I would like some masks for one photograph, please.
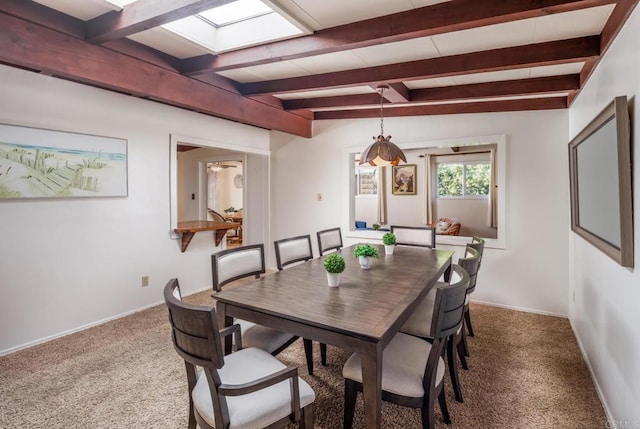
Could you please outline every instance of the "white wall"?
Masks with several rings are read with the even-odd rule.
[[[185,253],[181,253],[177,240],[170,239],[169,155],[170,133],[236,145],[240,151],[250,148],[267,152],[269,147],[269,133],[264,130],[86,86],[0,65],[0,123],[19,125],[123,138],[128,140],[128,198],[21,201],[0,201],[1,244],[0,249],[0,354],[47,338],[151,305],[163,302],[162,289],[170,277],[178,277],[186,294],[211,287],[210,255],[215,249],[211,233],[197,233]],[[150,275],[150,285],[142,289],[140,280],[143,275]]]
[[[640,274],[638,269],[640,250],[640,216],[638,211],[640,199],[640,135],[638,131],[640,124],[640,110],[637,97],[640,92],[640,55],[637,47],[640,36],[640,8],[636,8],[626,24],[610,48],[569,111],[570,127],[570,137],[576,136],[615,96],[626,95],[630,100],[632,131],[632,163],[635,171],[633,183],[635,207],[634,238],[635,269],[623,268],[574,233],[569,233],[570,253],[570,319],[593,375],[610,418],[619,427],[640,427],[640,330]]]
[[[507,249],[486,249],[474,300],[542,312],[565,315],[568,311],[568,244],[566,238],[569,229],[568,180],[567,166],[568,116],[566,111],[540,111],[427,117],[391,118],[385,121],[396,145],[422,142],[501,134],[507,134],[507,226]],[[348,205],[348,162],[343,160],[348,150],[361,142],[363,149],[369,143],[371,131],[379,125],[376,119],[341,121],[315,121],[312,141],[272,131],[272,239],[301,234],[314,234],[320,229],[341,226],[344,237],[350,226],[345,215]],[[316,193],[322,193],[323,201],[316,201]],[[347,237],[344,242],[354,242]]]

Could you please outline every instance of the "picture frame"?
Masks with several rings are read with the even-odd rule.
[[[633,206],[630,119],[626,95],[616,98],[587,125],[569,144],[569,161],[571,208],[571,226],[573,231],[625,268],[634,266],[633,219]]]
[[[128,197],[128,165],[127,140],[124,139],[4,124],[0,124],[0,201],[11,200],[79,198]]]
[[[417,179],[416,175],[417,169],[417,164],[407,164],[405,165],[392,166],[392,175],[393,179],[392,186],[392,195],[416,195],[417,187]]]

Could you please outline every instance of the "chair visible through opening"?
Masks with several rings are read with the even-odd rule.
[[[427,226],[391,226],[391,232],[395,234],[396,236],[397,245],[403,245],[425,247],[432,248],[436,248],[436,239],[435,228]]]

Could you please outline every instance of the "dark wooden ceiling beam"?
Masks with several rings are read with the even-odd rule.
[[[636,6],[638,2],[637,0],[623,0],[617,3],[601,33],[600,44],[601,57],[606,52],[620,30],[624,25]],[[600,61],[600,57],[586,62],[582,70],[580,78],[581,80],[581,88],[584,86]],[[580,91],[579,90],[569,96],[569,105],[570,107],[577,97]]]
[[[205,73],[252,66],[364,47],[463,30],[512,21],[543,16],[614,3],[616,0],[514,0],[506,1],[484,0],[455,0],[451,1],[317,31],[311,35],[257,46],[220,54],[216,56],[206,55],[185,63],[184,73],[191,74]]]
[[[384,113],[385,118],[390,117],[413,116],[477,113],[504,112],[530,110],[540,110],[563,109],[567,108],[567,97],[546,97],[544,98],[535,98],[516,100],[502,100],[478,102],[415,106],[406,106],[385,108]],[[352,110],[320,111],[314,113],[314,120],[333,119],[346,119],[375,118],[379,117],[379,109],[354,109]],[[392,128],[392,124],[388,124]]]
[[[377,94],[360,94],[356,95],[351,95],[327,97],[292,99],[283,100],[282,104],[285,110],[312,109],[316,109],[330,107],[337,107],[360,106],[374,105],[380,103],[380,96]]]
[[[73,38],[52,30],[38,26],[4,14],[0,15],[0,61],[12,65],[45,71],[60,77],[124,93],[148,98],[172,105],[268,129],[274,129],[304,137],[311,137],[312,131],[311,120],[193,79],[143,61],[137,60],[123,54]]]
[[[507,70],[530,67],[561,64],[584,61],[599,56],[600,42],[598,35],[585,37],[491,50],[416,61],[313,75],[242,84],[241,93],[251,95],[270,93],[282,93],[359,85],[369,85],[384,82],[390,83],[404,81],[492,71]]]
[[[386,100],[391,103],[404,103],[410,101],[410,91],[403,82],[397,82],[386,85],[387,89],[385,89],[383,95]]]
[[[93,43],[103,43],[107,41],[118,39],[205,11],[234,1],[234,0],[140,0],[125,6],[122,10],[109,12],[95,18],[87,22],[86,31],[86,40]]]
[[[580,89],[580,79],[578,74],[573,75],[555,76],[526,79],[512,80],[482,83],[430,88],[411,90],[411,102],[443,101],[504,96],[517,96],[537,94],[545,94],[557,92],[567,92]]]
[[[84,39],[85,35],[85,24],[83,21],[30,0],[2,0],[0,3],[0,12],[40,25],[79,39]]]
[[[562,92],[571,92],[580,89],[580,74],[556,76],[482,83],[429,88],[411,90],[409,94],[409,102],[443,101],[501,96],[513,96]],[[307,109],[318,109],[334,107],[361,106],[374,105],[379,102],[379,96],[372,94],[354,95],[284,100],[282,105],[286,110]]]

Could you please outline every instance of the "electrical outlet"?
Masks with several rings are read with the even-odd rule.
[[[143,287],[145,287],[149,285],[149,276],[145,275],[146,276],[142,276],[141,281],[142,288]]]
[[[321,193],[317,193],[317,198],[316,196],[317,201],[322,201],[322,197],[323,198]]]

